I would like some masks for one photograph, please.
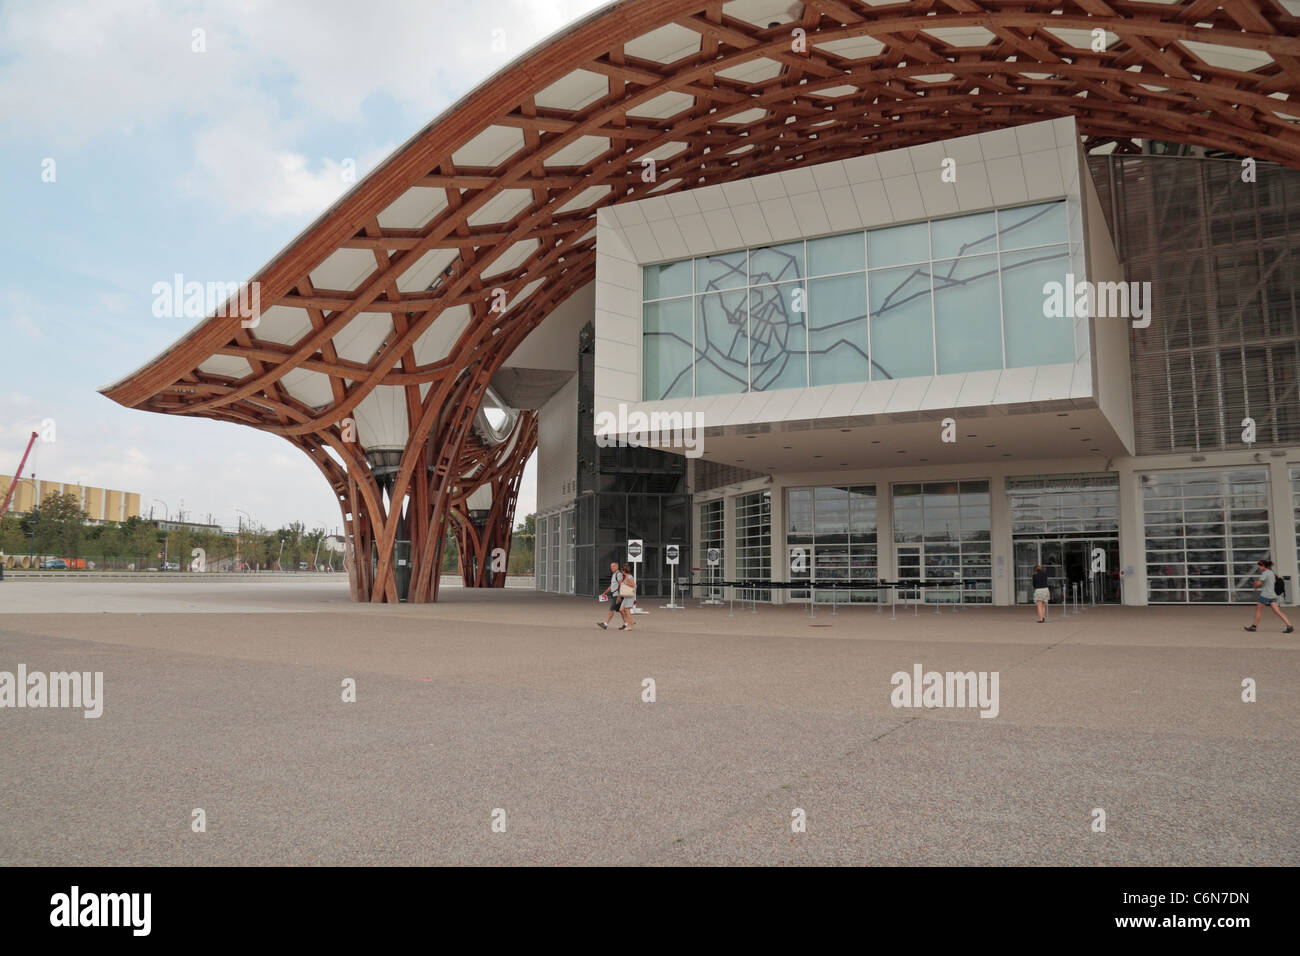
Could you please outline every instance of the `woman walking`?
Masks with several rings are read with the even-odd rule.
[[[1284,596],[1283,588],[1279,584],[1277,576],[1272,569],[1272,561],[1265,559],[1260,559],[1257,564],[1258,576],[1253,586],[1254,590],[1258,591],[1253,623],[1243,629],[1254,633],[1259,625],[1264,607],[1269,607],[1283,622],[1285,626],[1283,633],[1294,633],[1294,627],[1280,608],[1278,600]]]
[[[1048,585],[1048,577],[1041,565],[1036,565],[1032,576],[1033,598],[1037,605],[1038,623],[1045,623],[1046,604],[1050,601],[1050,589]]]
[[[636,582],[628,564],[624,563],[621,568],[622,577],[618,589],[618,594],[620,598],[620,605],[619,610],[625,623],[620,626],[619,630],[631,629],[634,625],[632,618],[632,608],[635,603],[635,596]]]

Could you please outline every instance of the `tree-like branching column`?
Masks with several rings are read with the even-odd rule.
[[[464,482],[453,496],[451,508],[463,582],[466,587],[504,587],[506,579],[505,562],[497,557],[508,559],[512,543],[513,525],[518,489],[526,463],[537,446],[538,428],[536,411],[521,412],[509,439],[487,449],[474,439]],[[472,505],[490,502],[487,509]]]

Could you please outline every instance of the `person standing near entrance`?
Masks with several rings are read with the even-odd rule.
[[[599,628],[607,630],[609,622],[616,613],[620,613],[622,609],[622,599],[619,595],[623,575],[617,562],[610,562],[611,577],[609,586],[603,591],[599,597],[602,601],[608,598],[610,605],[610,609],[605,620],[598,623]]]
[[[1037,606],[1038,618],[1038,623],[1045,623],[1046,604],[1050,601],[1050,589],[1048,585],[1048,577],[1041,565],[1035,565],[1032,578],[1033,598]]]
[[[1281,610],[1278,602],[1283,593],[1276,575],[1272,570],[1272,562],[1262,558],[1258,562],[1258,577],[1252,588],[1258,592],[1253,623],[1243,629],[1250,632],[1256,631],[1266,604],[1285,624],[1284,633],[1293,633],[1294,629],[1289,620]]]
[[[632,609],[635,604],[635,596],[636,582],[631,572],[629,565],[624,563],[621,570],[621,578],[618,588],[618,593],[620,597],[620,610],[624,623],[618,630],[626,630],[632,628],[634,624],[632,617]]]

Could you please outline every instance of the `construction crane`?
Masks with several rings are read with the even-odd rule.
[[[3,504],[0,508],[0,516],[6,514],[11,501],[32,447],[38,436],[38,432],[32,431],[29,442],[14,476],[6,493]]]

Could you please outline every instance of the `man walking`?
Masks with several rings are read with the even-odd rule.
[[[1283,592],[1278,585],[1276,574],[1272,571],[1272,562],[1262,558],[1258,562],[1258,577],[1252,588],[1258,592],[1253,624],[1243,629],[1250,632],[1256,631],[1261,618],[1263,607],[1268,606],[1286,625],[1283,633],[1292,633],[1294,629],[1286,615],[1281,611],[1278,601]]]
[[[601,601],[608,597],[610,604],[610,609],[605,620],[598,623],[599,628],[607,630],[609,621],[616,615],[620,613],[623,599],[619,595],[619,590],[623,579],[623,575],[617,562],[611,562],[609,567],[611,574],[610,584],[600,596]]]

